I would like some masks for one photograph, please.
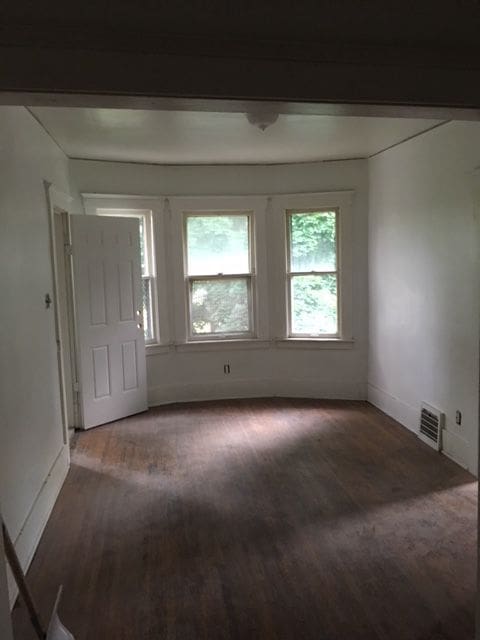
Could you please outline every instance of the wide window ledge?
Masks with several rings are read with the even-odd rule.
[[[181,353],[190,352],[203,352],[214,351],[237,350],[245,350],[266,349],[272,347],[272,342],[268,340],[246,338],[244,339],[229,339],[207,340],[190,341],[185,343],[159,344],[154,344],[146,345],[146,355],[149,356],[167,354],[171,352],[177,352]]]
[[[252,350],[276,348],[316,350],[320,349],[335,350],[345,350],[352,349],[355,343],[353,339],[317,338],[285,338],[269,340],[257,339],[245,339],[200,340],[183,343],[161,344],[146,344],[146,355],[149,356],[167,354],[173,352],[186,353],[233,350]]]
[[[234,350],[263,349],[268,348],[272,345],[269,340],[265,340],[248,338],[242,339],[228,339],[206,340],[191,341],[186,343],[178,344],[174,346],[175,350],[179,352],[215,351]]]
[[[155,343],[145,344],[146,356],[156,355],[160,355],[169,353],[172,349],[172,345]]]
[[[292,338],[277,339],[275,342],[279,348],[287,348],[315,350],[319,349],[336,350],[345,350],[352,349],[355,343],[353,339],[331,338],[319,338],[307,337],[303,338],[299,337],[290,337]]]

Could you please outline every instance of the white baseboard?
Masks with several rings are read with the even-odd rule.
[[[25,573],[32,560],[41,537],[68,471],[70,459],[68,446],[62,446],[38,493],[36,498],[14,543],[17,555]],[[14,605],[18,592],[13,576],[8,568],[7,577],[10,607]]]
[[[362,400],[366,400],[366,389],[364,383],[342,380],[338,381],[332,380],[325,380],[298,378],[289,378],[282,380],[275,381],[275,395],[282,397],[300,397],[316,399]]]
[[[420,402],[418,408],[413,407],[374,385],[369,383],[367,400],[379,409],[416,434],[418,434],[418,429],[420,409]],[[478,475],[475,461],[468,463],[470,457],[469,446],[468,442],[458,434],[445,429],[442,432],[442,453],[464,468],[469,469],[474,475]]]
[[[477,475],[477,471],[475,467],[475,464],[471,465],[468,464],[469,456],[469,445],[467,441],[459,435],[445,429],[442,431],[442,445],[444,454],[458,464],[466,469],[468,469],[475,475]]]
[[[417,433],[418,429],[419,409],[413,407],[396,397],[374,385],[369,383],[367,389],[367,398],[369,402],[394,419],[411,431]]]
[[[273,396],[272,381],[267,379],[246,380],[242,379],[238,379],[230,381],[216,381],[212,383],[195,383],[176,385],[164,385],[148,389],[148,402],[149,406],[155,406],[178,402],[203,401],[207,400]]]
[[[196,383],[179,385],[164,385],[148,389],[148,403],[151,407],[169,403],[223,399],[266,397],[303,397],[307,398],[365,400],[366,396],[365,384],[360,383],[340,381],[336,382],[297,378],[279,380],[269,379],[240,379],[200,384]]]

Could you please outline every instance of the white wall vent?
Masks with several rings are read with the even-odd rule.
[[[422,403],[421,408],[420,420],[418,437],[426,443],[439,452],[441,448],[442,431],[444,424],[444,414],[437,409],[425,403]]]

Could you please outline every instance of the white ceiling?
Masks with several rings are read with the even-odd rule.
[[[442,121],[419,119],[327,116],[313,115],[280,115],[276,123],[263,132],[249,123],[244,113],[226,113],[83,108],[31,107],[31,111],[69,157],[87,159],[168,164],[250,164],[299,162],[367,157],[432,127]]]

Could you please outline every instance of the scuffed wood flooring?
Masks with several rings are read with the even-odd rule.
[[[40,544],[28,576],[44,617],[48,619],[58,584],[65,585],[60,615],[77,640],[472,640],[474,628],[476,545],[476,484],[472,476],[368,404],[356,402],[262,399],[171,405],[79,434],[72,455],[72,466]],[[22,603],[13,612],[17,640],[34,639]]]

